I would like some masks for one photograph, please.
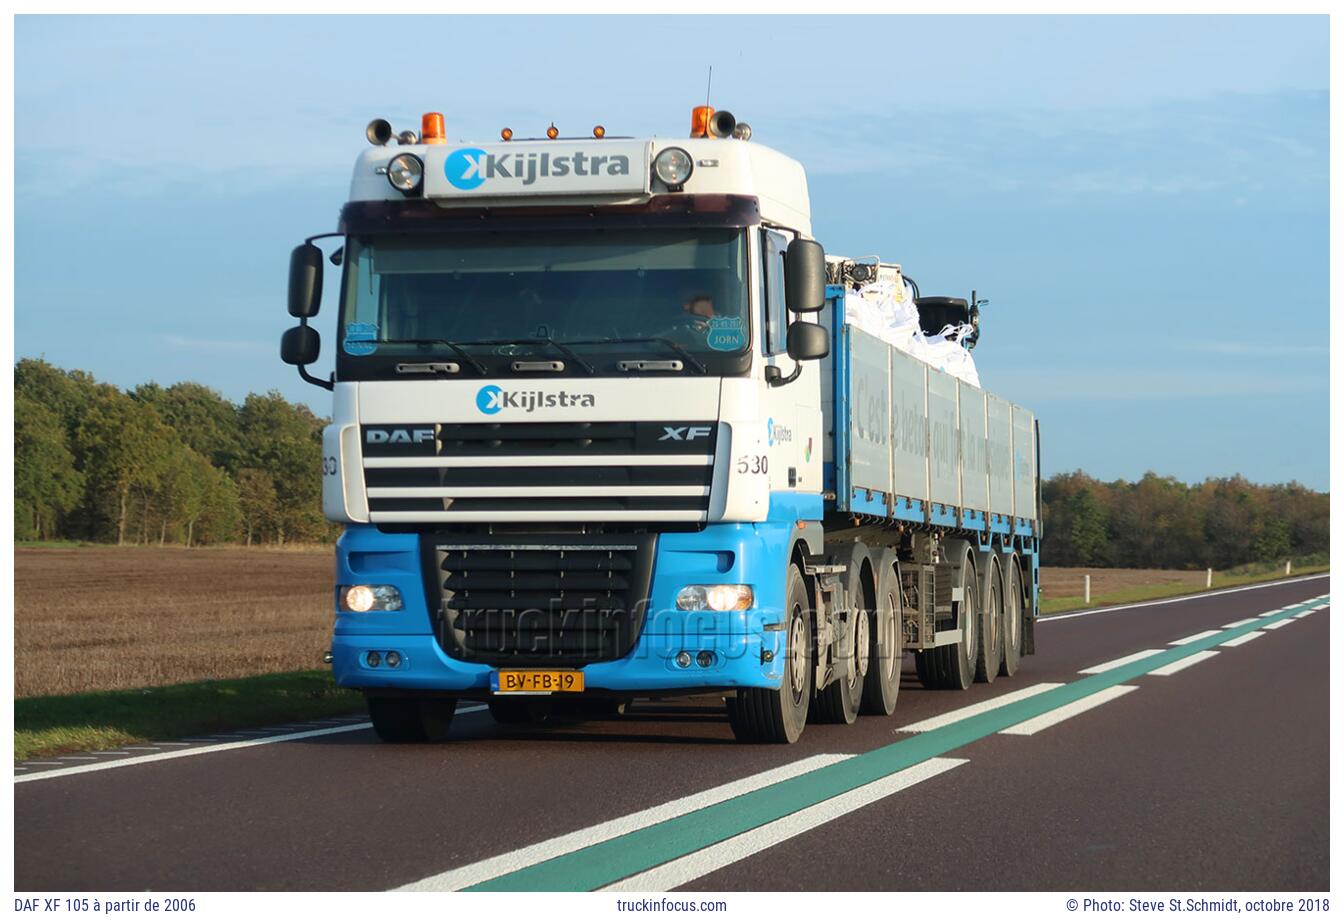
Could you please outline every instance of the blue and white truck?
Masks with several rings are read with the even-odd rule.
[[[484,700],[500,722],[539,720],[567,707],[621,708],[632,699],[719,694],[740,741],[795,742],[808,720],[844,723],[893,713],[907,651],[925,687],[958,688],[1012,674],[1034,647],[1040,531],[1037,421],[1032,412],[941,372],[845,322],[845,289],[887,267],[826,255],[812,234],[807,182],[801,164],[757,142],[729,113],[697,106],[688,138],[563,137],[552,125],[544,137],[477,144],[448,142],[440,114],[426,114],[419,133],[372,121],[337,232],[311,237],[291,254],[289,311],[300,323],[284,333],[281,358],[334,395],[323,451],[324,514],[345,526],[336,550],[335,623],[330,659],[338,684],[364,692],[376,733],[388,742],[444,739],[458,700]],[[334,374],[314,376],[325,261],[340,266]],[[928,299],[941,313],[966,301]]]

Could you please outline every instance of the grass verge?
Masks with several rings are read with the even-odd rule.
[[[194,734],[266,726],[284,722],[344,714],[359,710],[363,704],[359,693],[337,688],[329,671],[314,670],[236,679],[188,683],[150,688],[15,699],[15,760],[79,751],[107,749],[133,743],[176,739]]]
[[[1212,588],[1206,588],[1202,585],[1174,584],[1139,586],[1101,595],[1093,594],[1091,603],[1084,605],[1082,595],[1046,599],[1042,599],[1041,608],[1042,617],[1058,613],[1201,593],[1205,591],[1284,579],[1283,570],[1277,569],[1271,572],[1236,574],[1215,573],[1212,582]],[[1293,577],[1322,573],[1329,570],[1328,564],[1294,568]]]

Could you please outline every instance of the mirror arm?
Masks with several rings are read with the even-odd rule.
[[[314,240],[341,236],[345,236],[346,234],[339,232],[327,232],[311,236],[305,239],[305,244],[312,244]]]
[[[297,370],[301,378],[305,381],[313,385],[324,388],[329,391],[334,390],[334,374],[328,379],[324,380],[309,373],[306,368],[306,365],[298,365]]]

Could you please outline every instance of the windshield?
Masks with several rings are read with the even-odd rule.
[[[464,352],[484,362],[492,355],[525,356],[596,366],[615,353],[670,360],[687,353],[708,357],[742,355],[749,346],[747,290],[748,264],[744,230],[729,228],[668,229],[516,230],[389,237],[351,237],[347,246],[339,348],[341,359],[377,358],[453,360]],[[702,358],[689,362],[703,369]]]

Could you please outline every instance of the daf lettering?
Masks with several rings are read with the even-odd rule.
[[[411,444],[432,443],[434,439],[434,430],[430,428],[409,429],[371,430],[366,433],[366,443],[373,445],[390,444]]]

